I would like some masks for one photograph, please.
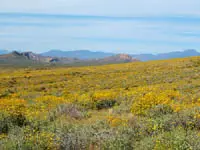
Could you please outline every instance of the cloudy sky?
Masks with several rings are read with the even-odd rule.
[[[96,51],[133,53],[158,53],[181,50],[188,49],[196,49],[200,51],[200,0],[129,0],[0,0],[0,49],[15,50],[42,52],[52,49],[73,50],[77,50],[84,49]]]

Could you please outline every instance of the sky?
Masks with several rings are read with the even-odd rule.
[[[129,53],[133,54],[144,53],[159,53],[175,51],[180,51],[188,49],[195,49],[200,51],[200,0],[129,0],[0,0],[0,49],[27,51],[32,51],[38,53],[44,52],[52,49],[71,50],[86,50],[110,52],[121,53]]]

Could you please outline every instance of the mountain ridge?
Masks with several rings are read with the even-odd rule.
[[[43,56],[58,57],[68,57],[82,59],[98,59],[108,57],[116,54],[113,53],[111,53],[101,52],[99,51],[93,52],[89,50],[81,50],[69,51],[55,50],[51,50],[43,53],[40,54]]]
[[[41,53],[42,56],[58,57],[61,56],[71,57],[75,57],[79,59],[99,59],[116,55],[118,55],[114,53],[100,52],[101,51],[95,52],[87,50],[68,51],[56,50],[52,50],[44,53]],[[180,58],[192,56],[199,56],[200,54],[199,52],[193,49],[186,49],[188,50],[180,51],[176,51],[165,53],[151,54],[127,54],[133,57],[142,61],[158,60],[176,58]]]
[[[180,51],[175,51],[166,53],[150,54],[139,54],[137,55],[131,54],[131,56],[141,60],[142,61],[157,60],[162,60],[176,58],[181,58],[193,56],[200,56],[200,54],[197,50],[191,49],[186,49],[188,50]]]
[[[68,62],[66,63],[72,62],[99,61],[106,61],[107,57],[111,57],[109,58],[110,60],[112,59],[114,60],[113,56],[119,55],[118,54],[106,52],[101,52],[99,51],[95,52],[88,50],[67,51],[58,50],[51,50],[49,51],[44,53],[38,54],[36,54],[32,52],[17,52],[20,53],[28,59],[28,58],[35,61],[44,62]],[[181,51],[177,51],[165,53],[151,54],[152,53],[146,54],[127,54],[130,56],[138,60],[143,61],[158,60],[176,58],[180,58],[194,56],[200,56],[200,53],[197,51],[193,49],[186,49],[188,50]],[[4,50],[0,50],[0,55],[3,55],[10,54],[9,51]]]
[[[107,64],[122,63],[139,61],[139,60],[132,58],[133,57],[127,54],[119,54],[98,59],[91,59],[85,60],[87,59],[82,59],[63,57],[57,57],[43,56],[39,54],[36,54],[32,52],[22,52],[14,51],[8,54],[0,55],[0,64],[10,64],[14,65],[21,64],[23,65],[27,63],[27,64],[31,65],[32,64],[47,64],[68,65],[94,65]]]

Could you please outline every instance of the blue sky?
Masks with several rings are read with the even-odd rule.
[[[42,52],[53,49],[72,50],[77,50],[84,49],[96,51],[100,51],[122,53],[158,53],[190,49],[195,49],[200,50],[200,0],[142,0],[138,1],[134,0],[83,0],[14,0],[0,0],[0,49],[15,50]]]

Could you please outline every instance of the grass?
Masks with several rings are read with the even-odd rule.
[[[37,67],[21,67],[17,68],[7,67],[1,67],[0,74],[0,149],[91,149],[177,149],[199,149],[200,141],[200,109],[200,57],[190,57],[188,58],[131,63],[94,66],[72,67],[61,66]]]

